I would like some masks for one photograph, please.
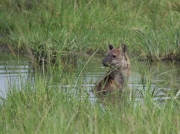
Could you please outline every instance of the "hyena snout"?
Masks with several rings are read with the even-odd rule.
[[[110,67],[111,62],[110,64],[108,57],[106,57],[102,60],[102,64],[106,67]]]

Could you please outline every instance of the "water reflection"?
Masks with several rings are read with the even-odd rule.
[[[179,90],[180,76],[179,78],[180,70],[180,63],[169,63],[157,62],[159,63],[154,62],[152,63],[135,61],[131,61],[132,69],[130,78],[128,84],[130,88],[133,93],[132,95],[137,101],[141,100],[145,91],[150,89],[150,94],[151,92],[155,100],[162,100],[171,98],[172,94],[175,95]],[[0,56],[0,97],[5,97],[8,89],[13,89],[15,86],[21,89],[22,84],[26,83],[26,82],[30,77],[31,73],[31,67],[29,66],[28,59],[23,56],[14,56],[8,53],[1,53]],[[93,58],[86,66],[80,78],[84,81],[83,89],[85,89],[90,95],[89,99],[94,103],[97,99],[93,93],[92,94],[92,89],[97,80],[103,76],[108,69],[102,66],[100,58]],[[75,68],[77,76],[79,75],[81,70],[84,66],[87,60],[81,60]],[[53,77],[55,82],[58,86],[62,84],[59,80],[59,75],[60,74],[56,73],[57,77],[55,76]],[[69,85],[64,86],[69,89]],[[76,90],[77,86],[71,90]]]
[[[29,74],[30,68],[28,63],[28,59],[23,56],[13,56],[12,54],[8,53],[1,53],[0,56],[0,97],[1,97],[5,98],[7,93],[8,89],[13,89],[14,86],[21,88],[22,84],[24,84],[27,80],[29,76]]]
[[[171,62],[171,63],[160,62],[156,63],[156,62],[151,63],[147,62],[132,61],[132,70],[130,78],[128,83],[129,87],[133,93],[132,92],[133,97],[136,101],[140,101],[143,97],[147,91],[153,96],[154,100],[158,100],[161,101],[169,99],[176,95],[179,90],[180,77],[179,76],[180,72],[179,71],[180,67],[180,63],[175,64]],[[92,61],[87,67],[85,71],[84,81],[89,85],[90,83],[94,83],[101,77],[105,74],[107,69],[102,66],[101,63],[94,62]]]

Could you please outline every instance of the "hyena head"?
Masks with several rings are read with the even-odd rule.
[[[102,62],[104,66],[112,68],[115,67],[120,68],[118,67],[123,68],[128,68],[128,67],[130,63],[129,64],[129,59],[127,55],[127,46],[123,44],[118,48],[114,48],[114,46],[110,44],[108,46],[108,51],[107,55],[102,61]]]

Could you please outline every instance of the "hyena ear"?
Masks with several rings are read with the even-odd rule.
[[[110,44],[108,46],[108,51],[110,51],[114,49],[114,46]]]
[[[121,47],[122,50],[125,55],[128,53],[128,50],[126,45],[124,44],[122,44]]]

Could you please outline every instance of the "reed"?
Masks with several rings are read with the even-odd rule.
[[[179,9],[180,5],[178,0],[169,1],[165,0],[157,1],[125,1],[121,0],[105,1],[78,1],[74,0],[66,1],[58,0],[48,1],[32,1],[30,2],[26,0],[8,1],[3,0],[0,2],[1,8],[1,13],[0,30],[1,45],[10,44],[13,50],[22,50],[27,51],[28,48],[32,49],[37,53],[39,47],[43,46],[47,52],[52,51],[75,51],[88,53],[92,53],[100,47],[99,52],[106,52],[106,45],[110,43],[115,44],[124,43],[128,45],[129,49],[134,55],[139,56],[139,59],[162,60],[179,60],[179,17]],[[40,55],[34,55],[38,57]]]
[[[151,86],[152,80],[152,73],[146,71],[144,74],[144,84],[146,88],[142,89],[142,101],[138,101],[132,97],[131,101],[127,100],[120,101],[118,98],[114,97],[113,104],[107,96],[103,101],[99,98],[92,102],[87,93],[87,87],[81,86],[84,81],[83,77],[78,77],[78,83],[76,83],[77,79],[77,75],[69,72],[63,72],[62,68],[57,68],[56,69],[51,68],[50,72],[43,76],[37,72],[34,75],[33,82],[31,79],[25,83],[21,83],[21,88],[14,86],[8,91],[6,99],[1,100],[0,109],[0,119],[1,121],[0,125],[1,133],[73,133],[120,133],[171,133],[178,133],[180,129],[179,125],[180,121],[179,104],[180,104],[179,97],[170,99],[160,103],[153,99],[154,92]],[[83,75],[84,65],[78,67],[79,71],[79,75]],[[59,78],[59,82],[57,85],[54,80]],[[58,77],[58,74],[62,74],[64,77]],[[132,96],[136,96],[134,92]],[[126,98],[129,98],[128,93]]]
[[[128,45],[130,57],[136,57],[136,59],[161,61],[162,60],[179,60],[179,45],[180,13],[179,9],[180,5],[178,0],[174,0],[170,1],[166,0],[155,1],[144,0],[146,1],[102,0],[95,1],[71,0],[67,1],[61,0],[34,0],[30,1],[26,0],[19,0],[13,1],[1,0],[0,3],[0,43],[3,48],[9,48],[11,53],[16,55],[16,51],[23,51],[31,57],[31,61],[35,59],[38,63],[45,61],[47,66],[40,66],[44,71],[43,75],[37,71],[33,74],[34,78],[26,82],[22,82],[21,87],[11,86],[7,94],[6,99],[1,99],[0,108],[0,129],[2,134],[11,133],[66,133],[71,134],[78,133],[98,134],[123,133],[127,134],[138,133],[177,133],[180,131],[179,92],[173,92],[169,94],[173,97],[163,102],[163,106],[153,99],[156,93],[157,87],[152,89],[153,78],[153,74],[148,67],[146,68],[140,67],[139,71],[142,75],[142,89],[141,91],[142,101],[138,101],[134,98],[126,100],[120,106],[118,99],[114,98],[114,104],[107,97],[103,103],[101,99],[91,100],[88,93],[84,77],[84,72],[89,66],[89,61],[93,58],[95,53],[100,53],[106,51],[106,46],[110,43],[119,45],[119,41]],[[82,59],[87,56],[86,54],[90,54],[89,59],[84,65]],[[163,86],[167,83],[162,83],[156,86]],[[96,61],[100,62],[100,59],[96,58]],[[56,62],[52,66],[51,62]],[[137,93],[132,93],[133,97]],[[90,84],[94,84],[93,80]],[[133,67],[136,64],[132,63]],[[161,76],[162,74],[156,75]]]

